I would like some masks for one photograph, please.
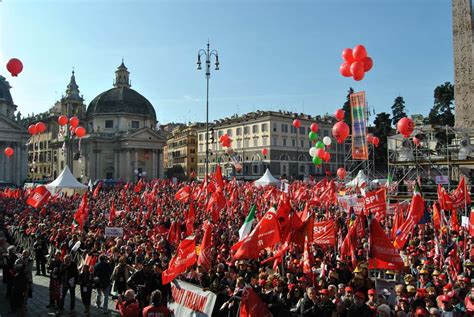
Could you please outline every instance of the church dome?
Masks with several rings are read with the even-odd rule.
[[[13,104],[13,101],[10,92],[10,88],[11,88],[9,84],[4,77],[0,75],[0,101],[5,101],[9,104]]]
[[[86,117],[91,117],[97,114],[107,114],[124,113],[142,115],[152,117],[156,122],[156,113],[152,104],[143,96],[131,88],[125,87],[115,87],[100,94],[91,101],[87,109]]]
[[[131,88],[131,83],[129,79],[129,72],[122,59],[122,62],[115,72],[116,78],[114,82],[114,88],[104,92],[92,100],[87,109],[86,117],[91,117],[97,114],[110,114],[123,113],[147,116],[153,118],[156,122],[156,113],[152,104],[143,96]]]

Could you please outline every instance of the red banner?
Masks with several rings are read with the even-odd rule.
[[[313,243],[315,243],[319,245],[326,245],[335,246],[335,224],[334,220],[327,220],[329,221],[318,222],[314,223],[313,238]]]
[[[469,192],[468,192],[464,177],[463,176],[461,180],[459,183],[458,187],[453,192],[450,196],[451,200],[453,204],[453,210],[458,209],[464,208],[467,205],[471,204],[471,201]]]
[[[41,186],[36,187],[32,194],[30,196],[27,200],[27,204],[33,207],[34,208],[38,208],[45,203],[46,203],[51,195],[49,191],[45,188],[47,187],[41,185]]]
[[[387,205],[386,202],[386,189],[384,188],[379,189],[379,190],[366,193],[365,198],[365,207],[367,211],[367,212],[371,212],[376,215],[378,214],[380,217],[385,218]]]
[[[402,270],[404,266],[403,261],[399,254],[399,252],[391,243],[383,229],[379,223],[376,219],[372,219],[370,230],[370,245],[372,257],[385,262],[393,263],[397,269]]]
[[[178,248],[177,253],[171,260],[167,270],[163,271],[162,278],[163,284],[167,284],[173,280],[177,276],[182,273],[186,271],[187,268],[193,265],[197,262],[196,254],[196,250],[195,241],[193,237],[189,237],[181,241]]]

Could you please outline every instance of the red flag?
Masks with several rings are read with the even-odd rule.
[[[179,243],[181,234],[180,226],[178,222],[177,221],[173,221],[168,232],[167,241],[171,244],[177,245]]]
[[[356,252],[355,253],[358,243],[356,229],[356,225],[352,225],[349,229],[349,230],[343,242],[340,253],[344,260],[346,256],[351,256],[351,260],[354,267],[357,265]]]
[[[265,303],[261,300],[257,293],[254,291],[252,287],[248,286],[244,288],[244,289],[241,301],[240,310],[240,317],[271,317],[272,315],[268,310]]]
[[[194,234],[194,230],[195,214],[195,210],[194,205],[192,202],[190,205],[190,209],[186,218],[186,232],[187,236],[190,236]]]
[[[116,216],[116,211],[114,203],[114,200],[112,199],[111,207],[109,213],[109,222],[112,223],[113,223],[114,220]]]
[[[414,224],[418,224],[423,217],[425,208],[425,203],[420,191],[419,190],[419,186],[416,182],[411,203],[409,209],[408,218],[412,218],[414,223]]]
[[[211,213],[213,222],[217,222],[219,219],[219,212],[226,207],[226,200],[222,191],[219,187],[212,194],[208,202],[208,204],[206,210]]]
[[[217,165],[216,168],[215,176],[218,187],[219,188],[222,190],[224,189],[223,179],[222,177],[222,173],[220,165]]]
[[[402,270],[404,266],[403,261],[399,254],[399,252],[392,244],[386,235],[383,229],[379,223],[376,219],[372,219],[370,229],[370,245],[372,257],[376,258],[385,262],[393,263],[397,269]]]
[[[433,221],[434,227],[436,230],[440,230],[441,226],[441,216],[440,211],[436,202],[434,202],[432,206],[433,212]]]
[[[96,199],[97,199],[103,184],[102,185],[102,181],[100,181],[97,185],[93,193],[93,198]]]
[[[186,239],[182,240],[178,247],[176,255],[172,258],[170,262],[167,270],[163,271],[162,276],[162,282],[164,285],[170,282],[177,276],[182,273],[186,271],[186,269],[196,263],[196,249],[194,237],[187,237]]]
[[[213,228],[213,226],[208,220],[204,225],[204,234],[203,239],[201,243],[200,250],[200,254],[198,258],[198,265],[202,266],[208,270],[211,268],[212,260],[212,256],[211,252],[212,244],[211,240]]]
[[[397,228],[396,236],[393,245],[398,249],[403,249],[408,239],[409,234],[411,233],[413,229],[415,224],[413,218],[407,218],[407,219],[402,225],[398,230]]]
[[[84,221],[88,216],[88,209],[87,196],[87,192],[85,192],[83,196],[82,200],[78,208],[78,209],[74,215],[73,219],[72,230],[74,231],[77,226],[81,231],[83,228]]]
[[[326,245],[335,246],[336,242],[335,235],[335,221],[333,220],[327,220],[329,221],[315,222],[314,224],[313,233],[314,231],[313,241],[315,244],[322,245]]]
[[[367,211],[367,212],[371,212],[376,215],[377,219],[384,219],[386,214],[386,188],[382,188],[376,191],[368,192],[365,196],[365,207]]]
[[[271,208],[258,223],[251,233],[246,238],[242,240],[240,246],[237,250],[234,256],[235,259],[250,259],[257,258],[260,251],[268,247],[273,247],[278,242],[280,242],[280,234],[277,217],[274,208]]]
[[[178,190],[179,191],[175,194],[175,198],[179,201],[185,203],[189,200],[191,193],[191,187],[188,185],[187,185]]]
[[[440,204],[440,206],[442,210],[449,210],[453,209],[453,202],[451,198],[444,188],[440,185],[442,184],[438,184],[438,200]]]
[[[47,190],[45,186],[41,185],[37,187],[36,187],[27,200],[27,204],[33,207],[34,208],[38,208],[48,201],[51,195],[51,193]]]
[[[398,229],[401,227],[405,220],[404,219],[403,211],[397,203],[397,206],[395,210],[394,222],[392,227],[391,238],[394,239],[396,237]]]
[[[142,191],[144,185],[142,177],[138,182],[135,187],[134,192],[137,193],[141,192],[141,189]]]
[[[368,262],[368,269],[374,269],[393,270],[398,270],[397,265],[393,264],[395,263],[387,262],[383,261],[377,258],[370,258]]]
[[[308,274],[312,272],[312,270],[311,268],[313,264],[313,255],[311,251],[310,251],[308,239],[307,237],[305,240],[304,246],[303,259],[303,272],[304,274]]]
[[[455,209],[454,208],[451,212],[451,219],[450,217],[451,223],[451,230],[453,230],[459,232],[459,224],[457,214],[457,210]]]
[[[471,203],[470,195],[468,192],[467,185],[466,185],[464,176],[463,176],[457,187],[450,196],[450,198],[453,203],[451,210],[457,209],[466,207],[464,206],[466,205],[470,205]]]
[[[471,209],[470,215],[469,230],[469,235],[474,236],[474,209]]]

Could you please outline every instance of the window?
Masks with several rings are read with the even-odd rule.
[[[273,123],[273,132],[277,132],[277,124],[275,123]]]
[[[326,136],[328,136],[328,130],[324,129],[323,131],[323,135]]]
[[[284,138],[283,141],[283,146],[286,146],[287,144],[287,139]]]
[[[292,146],[295,147],[296,147],[296,140],[294,139],[292,139]]]
[[[139,121],[131,121],[131,128],[134,129],[138,129],[139,127]]]
[[[204,137],[204,134],[199,134],[199,141],[203,141]]]
[[[241,140],[237,140],[237,141],[236,145],[237,144],[236,148],[241,148],[242,142]]]
[[[304,140],[300,140],[301,147],[304,147]]]
[[[224,135],[224,131],[223,130],[219,130],[221,131],[218,131],[218,136],[219,138]]]
[[[194,163],[194,158],[191,158],[191,163]]]
[[[113,128],[113,120],[105,120],[105,128]]]
[[[288,125],[286,124],[282,124],[282,132],[284,133],[288,133]]]
[[[258,146],[258,138],[253,138],[253,146],[256,147]]]
[[[255,164],[252,165],[253,169],[253,173],[254,175],[258,175],[259,173],[259,165]]]
[[[241,129],[240,127],[236,129],[236,135],[238,136],[242,135],[242,127]]]
[[[258,133],[259,132],[258,125],[253,125],[252,128],[252,133]]]
[[[232,137],[232,129],[227,129],[227,135],[230,137]]]
[[[291,127],[290,125],[290,130],[292,134],[296,134],[297,130],[293,125]]]
[[[265,146],[267,146],[267,141],[268,143],[267,138],[268,137],[263,137],[262,141],[262,145]]]
[[[304,164],[300,164],[300,174],[304,174],[305,172],[305,165]]]
[[[250,127],[246,126],[245,128],[244,126],[244,135],[248,135],[250,132]]]
[[[264,132],[268,132],[268,124],[264,123],[266,124],[261,124],[261,131]]]
[[[305,133],[305,127],[300,127],[299,129],[299,133],[304,135]]]
[[[278,144],[276,136],[275,138],[274,136],[272,145],[277,146]]]
[[[195,149],[190,149],[190,153],[195,153]]]
[[[247,140],[244,140],[244,147],[247,148],[249,147],[249,139],[245,139]]]

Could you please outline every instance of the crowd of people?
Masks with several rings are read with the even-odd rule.
[[[84,194],[54,195],[42,206],[35,209],[26,204],[27,193],[22,190],[20,195],[0,194],[0,262],[12,311],[24,317],[27,299],[32,295],[33,273],[50,277],[48,309],[54,309],[59,315],[65,311],[65,300],[69,291],[69,310],[75,310],[75,297],[78,293],[88,316],[92,304],[106,312],[114,308],[108,305],[110,295],[116,301],[115,309],[123,316],[171,316],[174,312],[166,307],[173,301],[170,283],[163,283],[162,272],[167,270],[181,240],[192,233],[198,246],[203,239],[206,220],[213,222],[209,266],[195,264],[177,277],[218,295],[212,316],[242,316],[240,304],[247,287],[251,287],[268,313],[277,316],[474,316],[474,241],[468,230],[462,226],[451,227],[450,218],[465,211],[461,209],[450,213],[446,211],[442,227],[437,229],[432,220],[414,226],[406,244],[399,249],[405,265],[402,270],[372,268],[369,232],[370,212],[364,216],[341,207],[336,196],[341,189],[332,181],[292,182],[286,192],[271,187],[254,187],[252,183],[221,180],[215,176],[207,182],[175,183],[165,180],[141,181],[137,184],[123,184],[111,188],[101,187]],[[239,241],[239,232],[252,206],[256,206],[255,223],[273,206],[278,210],[285,203],[288,219],[281,219],[282,230],[291,235],[291,220],[293,215],[310,214],[315,222],[334,219],[336,242],[332,247],[309,242],[309,257],[302,244],[288,242],[282,252],[285,236],[275,247],[261,250],[255,258],[235,260],[232,246]],[[347,232],[354,223],[361,227],[352,256],[341,252]],[[408,214],[409,203],[392,214],[387,213],[378,218],[389,237],[395,225],[397,213]],[[105,227],[119,227],[123,229],[123,237],[109,237],[105,235]],[[432,213],[432,205],[426,203],[427,214]],[[92,303],[92,292],[97,292],[96,302]],[[27,245],[20,243],[26,239],[35,243]],[[79,208],[84,219],[76,219]],[[190,225],[190,208],[195,213]],[[219,197],[226,198],[223,205],[218,202]]]

